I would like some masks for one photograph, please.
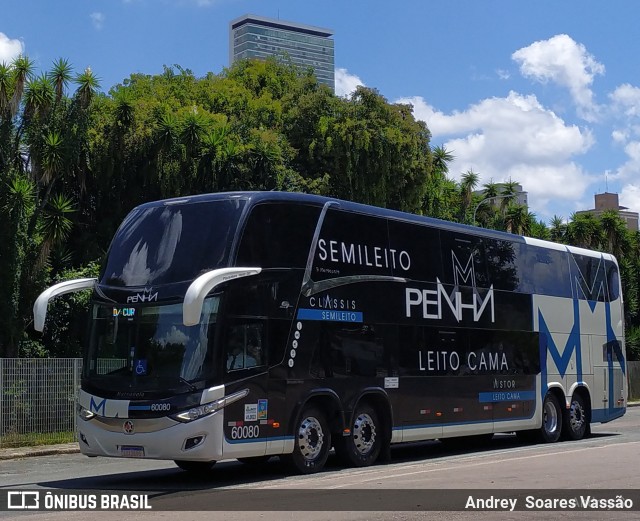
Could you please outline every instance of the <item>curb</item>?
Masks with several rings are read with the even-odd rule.
[[[5,460],[18,459],[31,457],[66,454],[73,454],[81,452],[77,443],[61,445],[53,446],[27,447],[0,449],[0,461]]]

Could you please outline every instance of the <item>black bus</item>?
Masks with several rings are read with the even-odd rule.
[[[46,289],[34,306],[36,329],[43,329],[48,300],[58,295],[87,288],[92,290],[91,314],[78,405],[78,434],[81,451],[90,456],[170,459],[186,470],[206,470],[218,460],[233,458],[255,463],[277,454],[300,473],[322,470],[332,446],[347,465],[367,466],[388,453],[390,444],[422,440],[490,436],[499,431],[550,442],[587,436],[592,422],[606,422],[625,414],[627,393],[621,288],[617,260],[608,254],[322,197],[295,193],[249,192],[202,195],[154,202],[136,207],[118,228],[99,278],[67,281]]]

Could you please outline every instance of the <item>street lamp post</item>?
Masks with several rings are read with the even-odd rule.
[[[474,210],[472,221],[475,226],[476,220],[476,214],[479,207],[484,203],[496,200],[513,197],[513,194],[500,194],[502,195],[498,195],[486,198],[480,201],[476,206]]]

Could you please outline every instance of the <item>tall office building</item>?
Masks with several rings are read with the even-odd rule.
[[[327,85],[333,90],[335,89],[334,56],[334,42],[332,38],[333,32],[327,29],[247,14],[230,22],[230,40],[229,44],[230,64],[239,59],[250,58],[266,58],[270,56],[288,56],[295,65],[302,68],[313,68],[319,82]]]

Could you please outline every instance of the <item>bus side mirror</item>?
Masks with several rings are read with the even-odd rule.
[[[183,324],[186,326],[193,326],[199,324],[204,299],[218,285],[228,281],[240,278],[259,274],[262,268],[254,268],[232,267],[230,268],[222,268],[206,272],[194,280],[186,291],[183,307]]]
[[[85,289],[92,289],[97,281],[97,278],[84,278],[80,279],[75,279],[61,282],[50,287],[41,293],[34,303],[33,311],[34,317],[34,329],[39,332],[43,331],[46,318],[48,303],[50,300],[60,295],[76,292]]]

